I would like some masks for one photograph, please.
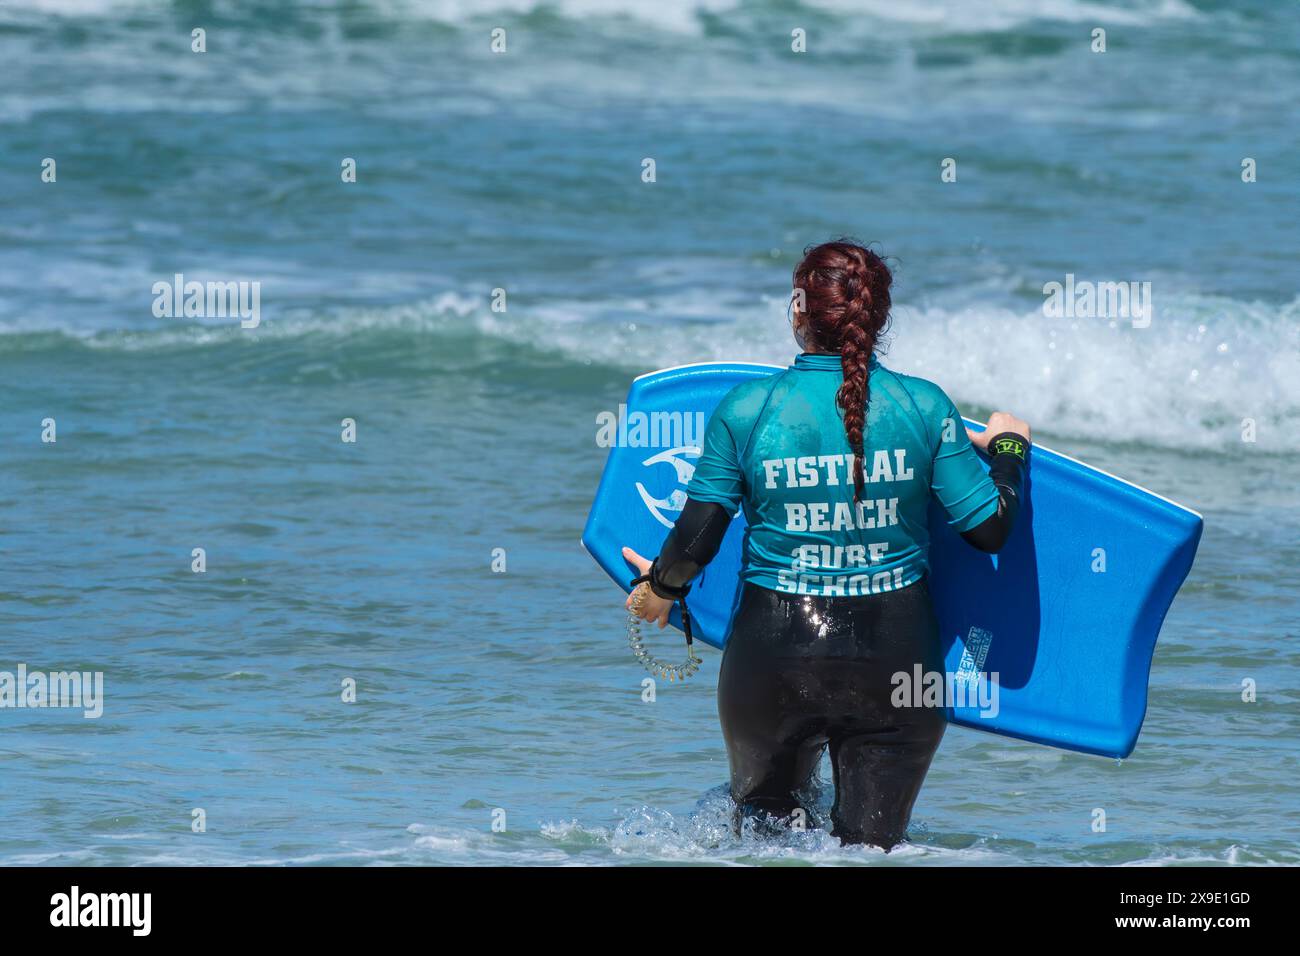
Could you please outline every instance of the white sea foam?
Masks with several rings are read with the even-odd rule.
[[[1009,30],[1031,21],[1059,21],[1100,25],[1145,25],[1168,19],[1188,19],[1198,17],[1198,11],[1183,0],[1155,0],[1130,4],[1084,0],[1001,0],[991,3],[971,3],[967,0],[814,0],[811,6],[840,13],[964,31],[990,31]]]
[[[837,14],[965,30],[1005,30],[1033,21],[1095,22],[1099,24],[1141,25],[1164,20],[1194,18],[1199,12],[1184,0],[1137,0],[1125,4],[1111,0],[989,0],[976,4],[963,0],[805,0],[808,8]],[[451,24],[491,15],[525,15],[544,8],[576,20],[624,17],[669,30],[699,32],[701,14],[724,14],[745,9],[745,0],[660,0],[650,5],[641,0],[374,0],[364,5],[377,15],[398,19],[426,19]],[[6,0],[7,8],[68,17],[96,17],[152,7],[144,0]]]
[[[1081,61],[1070,51],[1045,49],[1036,57],[1009,56],[999,43],[981,43],[977,38],[1053,23],[1087,42],[1092,25],[1154,35],[1170,24],[1197,19],[1200,36],[1219,42],[1219,24],[1232,21],[1230,12],[1199,13],[1184,0],[1009,0],[977,4],[958,0],[821,0],[795,12],[777,3],[736,0],[442,0],[376,0],[360,5],[311,4],[294,21],[313,27],[307,35],[261,23],[266,12],[229,0],[214,7],[224,21],[219,85],[207,57],[189,55],[186,35],[164,18],[148,24],[148,0],[18,0],[0,4],[0,23],[18,26],[5,41],[16,75],[0,94],[0,121],[28,122],[40,114],[85,111],[110,114],[163,112],[330,111],[350,102],[383,117],[426,117],[432,100],[443,116],[471,116],[507,110],[545,121],[627,104],[643,109],[648,97],[687,110],[769,105],[808,108],[907,123],[923,115],[931,128],[941,115],[958,124],[975,112],[1010,112],[1027,123],[1094,124],[1098,112],[1040,82],[1041,56],[1054,56],[1062,78],[1077,77]],[[1158,123],[1168,114],[1165,82],[1178,73],[1159,71],[1145,101],[1133,99],[1134,86],[1089,77],[1089,102],[1108,102],[1107,123]],[[56,18],[95,20],[96,44],[63,60],[38,33]],[[799,69],[785,56],[789,29],[807,28],[818,69]],[[935,40],[951,37],[963,51],[937,70],[918,66]],[[1179,84],[1178,96],[1222,108],[1220,84]],[[512,56],[498,64],[489,63],[485,31],[506,27]],[[888,95],[844,95],[861,84],[864,51],[873,86]],[[357,37],[347,27],[357,17],[376,25],[375,38]],[[1286,84],[1268,82],[1254,96],[1266,97]],[[177,55],[139,56],[145,44]],[[527,16],[543,8],[570,22]],[[659,70],[668,53],[674,69]],[[264,68],[272,53],[279,68]],[[726,24],[723,36],[709,25]]]
[[[1171,448],[1241,452],[1243,421],[1255,421],[1258,453],[1300,452],[1300,298],[1281,305],[1188,293],[1165,296],[1149,329],[1105,319],[1047,319],[1039,309],[991,305],[899,304],[885,360],[887,368],[937,381],[971,418],[1004,408],[1018,413],[1051,435],[1101,439]],[[130,352],[213,347],[237,341],[293,342],[387,333],[486,341],[558,355],[575,364],[619,367],[631,374],[692,362],[731,360],[787,365],[794,355],[781,299],[724,302],[684,292],[631,300],[565,301],[495,315],[484,306],[485,298],[453,291],[399,307],[349,309],[333,315],[295,314],[268,317],[255,333],[224,325],[173,324],[148,330],[92,333],[75,327],[53,329],[97,350]],[[20,323],[0,330],[0,350],[30,347],[31,325]]]
[[[1149,329],[1105,319],[1047,319],[1039,309],[989,305],[923,304],[897,307],[886,366],[938,382],[973,417],[995,409],[1011,409],[1055,434],[1150,444],[1173,448],[1241,451],[1243,422],[1255,422],[1258,452],[1300,452],[1300,299],[1281,305],[1188,293],[1165,295]],[[753,305],[739,317],[719,322],[680,322],[700,308],[699,300],[633,304],[641,319],[596,328],[575,318],[582,306],[570,307],[565,321],[525,324],[486,314],[476,320],[480,332],[567,352],[573,357],[629,366],[639,371],[699,361],[746,360],[787,364],[793,353],[784,318],[784,299]]]

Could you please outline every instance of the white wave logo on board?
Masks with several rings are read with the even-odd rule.
[[[680,514],[687,500],[686,488],[694,474],[695,464],[683,456],[698,458],[702,449],[695,445],[683,445],[664,450],[643,461],[641,466],[649,467],[667,464],[673,467],[676,475],[677,485],[666,498],[658,498],[651,494],[641,482],[636,482],[635,486],[648,511],[665,527],[672,528],[676,519],[667,517],[665,512]]]
[[[701,454],[707,422],[706,413],[698,410],[638,410],[621,403],[616,410],[600,412],[596,417],[597,430],[596,442],[599,447],[662,449],[641,462],[643,469],[670,465],[674,470],[676,485],[666,497],[657,497],[641,482],[636,482],[635,487],[644,505],[660,524],[671,529],[687,500],[686,489],[695,471],[695,464],[686,458],[697,459]]]

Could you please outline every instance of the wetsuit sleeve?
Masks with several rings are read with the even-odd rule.
[[[1005,432],[994,437],[988,445],[992,455],[989,476],[999,493],[996,512],[978,525],[960,534],[966,542],[981,551],[995,553],[1004,545],[1014,525],[1019,508],[1030,443],[1017,433]]]
[[[993,481],[983,468],[976,452],[967,435],[964,422],[952,401],[940,392],[939,413],[932,424],[932,435],[935,439],[931,490],[948,517],[950,526],[960,534],[981,524],[997,512],[999,493]]]
[[[739,509],[743,495],[743,478],[739,462],[739,456],[731,425],[720,407],[711,417],[706,427],[702,450],[692,478],[687,487],[687,497],[696,501],[721,505],[731,516]]]
[[[703,502],[688,498],[686,504],[651,567],[649,584],[654,592],[662,598],[675,599],[682,596],[683,588],[716,556],[733,514],[721,505],[713,502]]]

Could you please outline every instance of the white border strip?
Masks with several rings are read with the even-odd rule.
[[[753,367],[764,367],[779,370],[786,368],[785,366],[762,362],[734,361],[712,361],[691,363],[651,371],[635,377],[633,381],[637,381],[655,375],[692,368],[703,367],[715,367],[721,364],[747,365]]]
[[[1189,513],[1204,521],[1203,515],[1195,510],[1128,480],[1081,461],[1069,455],[1041,445],[1035,446],[1082,467],[1112,479]],[[713,367],[722,364],[747,365],[753,367],[764,367],[779,370],[787,367],[763,362],[729,361],[727,362],[701,362],[684,364],[648,372],[636,377],[633,382],[655,375],[681,370],[708,366]],[[987,423],[977,423],[983,425]]]

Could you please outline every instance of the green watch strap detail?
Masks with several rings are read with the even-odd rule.
[[[1005,434],[994,439],[990,445],[991,454],[1011,454],[1023,462],[1026,458],[1026,443],[1021,439],[1009,434]]]

